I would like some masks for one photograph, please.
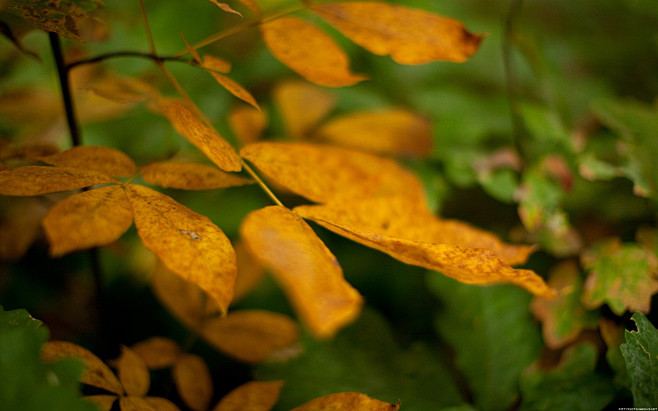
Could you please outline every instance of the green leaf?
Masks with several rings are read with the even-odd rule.
[[[583,302],[587,308],[596,308],[605,303],[618,315],[623,314],[626,309],[633,311],[649,312],[652,295],[658,292],[658,280],[653,276],[657,269],[655,256],[639,245],[634,243],[628,243],[622,244],[618,238],[612,238],[600,242],[591,247],[581,255],[582,264],[589,272],[582,298]]]
[[[78,25],[81,20],[87,17],[87,12],[98,8],[102,6],[102,2],[97,0],[13,0],[3,5],[6,10],[25,19],[30,25],[47,32],[54,32],[63,36],[80,39],[79,29]]]
[[[408,349],[400,349],[383,320],[375,312],[365,311],[357,322],[345,329],[333,341],[316,341],[307,337],[304,342],[304,353],[287,363],[272,363],[261,365],[256,372],[257,378],[263,380],[286,379],[276,410],[287,410],[319,396],[340,392],[360,392],[383,401],[395,403],[400,399],[405,411],[439,410],[444,407],[461,404],[462,400],[444,364],[432,350],[420,343],[411,345]]]
[[[86,411],[96,410],[94,405],[82,400],[80,396],[78,378],[81,374],[84,366],[80,361],[72,359],[63,360],[50,364],[45,364],[41,361],[40,354],[41,346],[48,340],[49,330],[38,321],[34,319],[24,310],[4,311],[0,305],[0,373],[2,380],[0,387],[0,403],[3,409],[12,410]]]
[[[442,276],[430,276],[429,281],[430,290],[439,297],[444,308],[438,315],[436,321],[437,328],[442,337],[452,346],[456,356],[456,364],[464,375],[470,389],[473,393],[475,405],[481,410],[506,410],[518,399],[518,379],[524,369],[535,360],[541,348],[539,332],[529,312],[528,307],[531,296],[517,287],[501,285],[483,287],[463,284]]]
[[[635,407],[655,407],[658,403],[658,332],[654,326],[650,323],[646,316],[640,313],[635,313],[632,317],[636,324],[638,331],[625,332],[626,344],[621,344],[621,350],[625,360],[627,370],[630,380]]]
[[[569,347],[564,353],[557,367],[550,370],[543,370],[536,366],[529,368],[523,375],[520,381],[521,392],[523,400],[520,409],[524,411],[547,410],[555,411],[560,410],[568,411],[577,410],[592,410],[603,409],[613,398],[615,394],[615,386],[611,381],[596,374],[594,370],[597,358],[596,348],[588,343],[583,343],[576,346]]]

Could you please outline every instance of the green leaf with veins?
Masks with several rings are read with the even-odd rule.
[[[635,322],[637,327],[637,331],[625,331],[626,344],[622,344],[620,348],[624,357],[633,395],[635,407],[655,407],[658,403],[658,331],[649,321],[646,316],[640,313],[634,313],[632,318]]]

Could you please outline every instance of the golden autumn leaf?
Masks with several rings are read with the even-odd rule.
[[[203,411],[207,410],[212,398],[213,390],[213,385],[210,372],[204,360],[199,356],[192,354],[183,354],[175,363],[173,369],[173,378],[180,396],[188,407],[194,411]]]
[[[210,71],[210,73],[221,86],[228,91],[233,95],[257,109],[260,110],[260,107],[252,95],[246,89],[236,82],[230,78],[220,73]]]
[[[83,397],[84,400],[94,403],[95,405],[103,411],[110,411],[114,403],[118,398],[117,396],[113,395],[92,395]]]
[[[277,381],[252,381],[244,384],[236,388],[224,396],[211,411],[268,411],[272,409],[278,400],[284,381],[279,380]]]
[[[87,349],[72,343],[64,341],[49,341],[43,345],[41,353],[42,359],[46,362],[50,362],[64,358],[76,358],[82,360],[86,366],[80,379],[82,383],[103,389],[122,396],[124,392],[122,385],[107,365]]]
[[[128,347],[122,346],[120,355],[116,362],[116,366],[119,379],[127,395],[145,396],[148,391],[150,384],[150,377],[147,366],[143,359]]]
[[[442,61],[461,62],[465,61],[476,52],[484,36],[469,33],[460,22],[428,12],[380,2],[343,2],[312,5],[311,10],[333,26],[352,41],[376,55],[390,55],[393,60],[401,64],[422,64],[434,61]]]
[[[280,113],[283,118],[286,129],[289,135],[294,138],[300,138],[304,136],[314,128],[322,119],[326,117],[336,104],[336,96],[320,87],[301,80],[290,80],[278,84],[274,90],[274,100]]]
[[[138,396],[123,396],[119,398],[119,402],[121,411],[159,411],[149,404],[146,399]]]
[[[169,188],[192,190],[206,190],[223,188],[235,186],[239,186],[253,183],[252,180],[224,172],[214,167],[207,165],[195,163],[169,162],[163,162],[159,163],[153,163],[141,169],[141,173],[147,183]]]
[[[143,401],[156,411],[181,411],[175,404],[168,400],[164,398],[158,397],[145,397]]]
[[[156,369],[169,367],[173,365],[177,359],[182,353],[182,351],[178,344],[169,338],[161,337],[152,337],[146,340],[138,342],[131,347],[132,351],[142,358],[148,369]]]
[[[137,167],[132,159],[120,151],[109,147],[99,146],[77,146],[65,151],[48,156],[38,158],[43,162],[60,167],[76,168],[98,172],[111,176],[129,176],[133,174],[137,171]]]
[[[268,117],[262,110],[258,110],[250,106],[240,104],[232,108],[228,116],[228,122],[233,132],[242,145],[252,143],[260,139],[268,123]]]
[[[391,404],[374,399],[364,394],[353,392],[346,392],[342,393],[330,394],[312,400],[290,411],[360,411],[364,410],[371,411],[396,411],[400,409],[400,404]]]
[[[137,103],[160,97],[159,91],[146,81],[137,78],[129,77],[120,77],[113,75],[105,74],[102,81],[97,81],[86,87],[99,96],[114,102],[122,104]]]
[[[12,261],[20,259],[26,253],[33,242],[37,239],[41,232],[41,221],[48,211],[48,206],[37,198],[12,197],[14,198],[5,198],[1,203],[3,214],[0,220],[0,260],[7,261]]]
[[[239,17],[243,17],[243,15],[239,12],[230,7],[231,6],[226,3],[220,2],[216,0],[209,0],[210,2],[214,4],[222,10],[228,13],[232,13],[241,16]]]
[[[50,244],[50,255],[55,256],[61,256],[72,251],[110,244],[120,238],[130,227],[133,221],[132,209],[127,197],[121,186],[111,185],[73,195],[57,203],[48,213],[42,222]]]
[[[284,207],[278,206],[271,206],[250,213],[242,222],[240,230],[241,237],[264,266],[272,270],[277,280],[289,297],[298,315],[309,330],[318,338],[332,337],[338,330],[355,319],[360,313],[363,302],[359,293],[344,279],[342,270],[335,258],[313,231],[303,220]]]
[[[167,267],[183,278],[196,284],[215,300],[224,314],[232,298],[235,279],[237,272],[235,253],[228,239],[221,230],[206,217],[195,212],[178,203],[170,197],[146,187],[131,184],[125,188],[133,209],[134,219],[139,235],[145,246],[157,254]]]
[[[231,145],[218,134],[213,128],[209,126],[207,120],[203,121],[200,115],[180,100],[170,99],[161,99],[158,104],[159,110],[169,119],[176,131],[198,148],[214,163],[221,169],[225,171],[241,171],[241,163],[239,157]]]
[[[349,58],[340,47],[336,44],[332,38],[315,26],[301,19],[294,17],[282,17],[261,25],[261,30],[266,44],[271,53],[281,62],[308,80],[319,85],[331,87],[339,87],[353,85],[367,78],[350,72],[349,65]]]
[[[211,55],[206,54],[203,58],[202,67],[210,70],[217,71],[223,73],[227,73],[231,71],[231,63],[227,61]]]
[[[510,261],[527,258],[533,247],[521,246],[506,246],[490,234],[473,229],[462,223],[452,221],[447,224],[423,214],[423,210],[406,200],[398,203],[399,209],[395,212],[390,211],[388,202],[395,204],[396,199],[375,199],[364,203],[338,204],[334,203],[321,206],[299,206],[293,211],[302,217],[313,220],[328,229],[360,243],[384,252],[405,263],[423,267],[440,272],[461,282],[475,284],[499,283],[506,282],[518,285],[537,295],[544,297],[552,297],[556,292],[548,287],[541,277],[529,270],[515,269],[504,263],[501,257],[492,250],[481,246],[489,243],[502,250],[509,248],[510,255],[503,257]],[[408,229],[399,222],[410,221],[411,217],[417,221]],[[445,233],[440,230],[442,226],[448,228]],[[399,221],[394,216],[406,216]],[[454,229],[451,233],[449,226],[455,224]],[[460,229],[466,230],[462,236],[459,232]]]
[[[255,165],[270,180],[310,200],[321,203],[333,201],[372,197],[403,196],[423,204],[425,203],[424,189],[416,176],[392,160],[357,151],[344,148],[304,143],[290,143],[262,142],[243,147],[240,154]]]
[[[403,109],[389,109],[385,110],[357,112],[332,119],[321,127],[314,133],[319,139],[343,146],[384,154],[389,154],[413,157],[424,157],[430,155],[432,148],[431,126],[427,119],[419,115]]]
[[[247,294],[260,283],[265,273],[265,271],[263,267],[249,251],[247,246],[241,240],[234,245],[236,254],[238,269],[238,274],[235,285],[234,292],[234,296],[232,304],[239,300]]]
[[[6,170],[0,171],[0,194],[14,196],[32,196],[62,191],[66,191],[91,186],[96,184],[117,183],[120,182],[105,174],[81,169],[65,167],[33,166],[25,166]]]

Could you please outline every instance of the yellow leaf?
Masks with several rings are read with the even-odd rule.
[[[377,199],[360,203],[356,202],[348,204],[332,204],[321,206],[302,206],[295,209],[296,213],[305,218],[311,219],[330,230],[360,243],[384,252],[405,263],[416,265],[440,272],[461,282],[481,284],[506,282],[518,285],[537,295],[544,297],[554,297],[555,291],[548,287],[541,277],[529,270],[515,269],[504,263],[496,252],[483,247],[489,246],[499,252],[510,253],[504,257],[510,261],[525,259],[533,248],[526,246],[506,246],[490,234],[477,230],[458,222],[435,220],[429,216],[421,209],[408,202],[394,199]],[[410,227],[405,227],[405,222],[411,222]],[[390,205],[387,201],[395,203]]]
[[[217,133],[214,129],[207,125],[207,120],[203,121],[195,111],[189,108],[186,104],[181,101],[173,99],[164,99],[159,101],[158,107],[163,114],[169,119],[176,131],[183,136],[198,148],[214,163],[221,169],[225,171],[241,171],[241,166],[240,159],[232,146]]]
[[[159,411],[148,403],[145,398],[140,397],[136,396],[125,396],[119,398],[119,402],[121,411]]]
[[[43,220],[43,225],[50,244],[50,255],[55,256],[61,256],[72,251],[110,244],[120,238],[129,228],[133,224],[132,209],[127,197],[121,186],[113,185],[76,194],[61,201],[52,208]]]
[[[240,230],[242,238],[262,264],[273,271],[275,277],[289,297],[300,319],[316,337],[322,338],[331,337],[341,328],[352,321],[359,315],[362,305],[362,297],[344,278],[341,268],[333,255],[305,222],[286,208],[279,206],[271,206],[252,212],[243,220]]]
[[[98,407],[103,411],[110,411],[114,403],[117,399],[117,396],[113,395],[92,395],[83,397],[84,400],[94,403]]]
[[[242,144],[248,144],[259,140],[267,126],[268,120],[267,116],[262,110],[258,110],[246,105],[241,104],[232,108],[228,117],[229,124],[233,132]]]
[[[159,92],[147,82],[137,78],[127,77],[121,77],[105,75],[102,81],[96,81],[87,88],[99,96],[111,101],[122,104],[142,102],[151,99],[159,97]]]
[[[25,166],[6,170],[0,172],[0,194],[4,195],[19,196],[32,196],[55,192],[71,190],[86,187],[97,184],[112,183],[120,183],[110,176],[93,171],[64,167],[34,166]]]
[[[41,233],[41,221],[43,217],[48,211],[48,205],[44,203],[37,198],[30,198],[16,197],[3,199],[2,203],[2,210],[3,214],[0,223],[0,260],[7,261],[14,261],[19,259],[27,252],[29,248]]]
[[[428,12],[380,2],[344,2],[313,5],[310,9],[354,42],[376,55],[391,55],[392,59],[401,64],[420,64],[437,61],[463,62],[476,52],[483,37],[469,33],[460,22]]]
[[[366,77],[350,73],[348,56],[344,52],[329,36],[315,26],[301,19],[293,17],[284,17],[273,20],[262,25],[261,30],[266,44],[270,51],[278,60],[310,81],[319,85],[331,87],[339,87],[352,85],[366,79]]]
[[[210,70],[217,71],[222,73],[226,73],[230,72],[231,68],[231,63],[229,62],[211,55],[204,55],[203,60],[202,67]]]
[[[148,406],[152,407],[156,411],[181,411],[175,404],[168,400],[164,398],[158,397],[145,397],[144,400]]]
[[[85,369],[80,379],[82,383],[103,389],[119,395],[123,395],[123,388],[120,382],[112,372],[108,366],[92,353],[84,348],[75,344],[63,341],[52,341],[44,343],[41,353],[42,359],[46,362],[50,362],[65,358],[77,358],[83,361],[85,365]]]
[[[156,369],[169,367],[173,365],[182,352],[178,344],[169,338],[161,337],[152,337],[148,339],[137,343],[131,347],[132,351],[138,355],[144,362],[149,369]]]
[[[286,81],[278,84],[274,90],[274,99],[277,107],[282,116],[289,135],[294,138],[300,138],[304,136],[316,126],[334,107],[336,103],[336,99],[335,95],[319,87],[305,81],[298,80],[294,81]]]
[[[254,183],[252,180],[224,172],[214,167],[202,164],[173,162],[163,162],[161,163],[154,163],[144,167],[141,172],[146,182],[163,187],[190,190],[206,190],[223,188]]]
[[[411,157],[424,157],[430,155],[432,148],[432,139],[430,123],[426,118],[406,110],[400,109],[358,112],[333,119],[323,125],[315,134],[321,139],[336,144],[357,149],[361,149],[377,153],[399,155]]]
[[[216,0],[209,0],[209,1],[217,6],[222,10],[226,12],[236,14],[240,16],[240,18],[244,16],[239,12],[230,7],[228,4],[219,2]]]
[[[232,298],[235,279],[237,272],[235,253],[230,242],[223,232],[206,217],[196,213],[180,204],[171,198],[146,187],[131,184],[125,188],[132,205],[136,227],[144,245],[160,257],[166,266],[183,278],[196,284],[214,299],[224,314]]]
[[[239,153],[251,162],[272,181],[302,196],[319,203],[360,198],[373,197],[403,196],[424,204],[425,197],[422,185],[415,175],[392,160],[357,151],[337,147],[299,143],[285,143],[263,142],[245,146]]]
[[[128,347],[121,346],[121,354],[117,361],[116,366],[119,379],[127,395],[132,395],[141,397],[145,396],[148,391],[150,384],[150,376],[146,364],[143,359]]]
[[[297,352],[297,344],[300,334],[298,325],[289,317],[282,314],[260,310],[241,310],[231,312],[224,318],[215,318],[208,320],[201,329],[200,333],[203,339],[211,345],[230,356],[242,361],[250,363],[257,363],[275,357],[285,358]]]
[[[224,396],[212,411],[268,411],[272,409],[278,400],[284,381],[281,380],[277,381],[254,381],[246,383],[236,388]]]
[[[330,394],[312,400],[290,411],[396,411],[400,409],[400,404],[392,404],[384,402],[371,398],[364,394],[352,392],[346,392],[342,393]]]
[[[230,78],[222,74],[210,71],[210,73],[220,85],[236,97],[249,104],[260,111],[259,105],[251,94],[239,84]]]
[[[99,146],[78,146],[62,152],[48,156],[39,158],[43,162],[60,167],[76,168],[98,172],[111,176],[130,176],[136,172],[137,168],[133,160],[120,151],[109,147]]]
[[[264,269],[250,252],[243,242],[239,241],[234,247],[236,252],[238,271],[234,292],[233,304],[251,291],[255,287],[259,284],[265,273]]]
[[[199,356],[192,354],[183,354],[176,362],[173,369],[173,378],[180,396],[188,407],[194,411],[206,411],[212,398],[213,388],[212,379],[208,368],[204,360]]]

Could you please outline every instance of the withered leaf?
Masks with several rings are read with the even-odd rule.
[[[285,382],[279,379],[278,381],[252,381],[244,384],[236,388],[224,396],[214,408],[212,411],[268,411],[272,409],[278,400],[280,392]]]
[[[109,147],[99,146],[77,146],[65,151],[48,156],[38,158],[43,162],[60,167],[76,168],[94,171],[111,176],[130,176],[136,172],[137,168],[133,160],[120,151]]]
[[[425,195],[422,185],[416,176],[392,160],[353,150],[331,146],[302,143],[287,143],[261,142],[245,146],[239,153],[251,162],[272,181],[302,196],[319,203],[360,198],[375,197],[401,196],[425,204]]]
[[[228,118],[229,124],[233,132],[242,144],[248,144],[259,140],[268,124],[268,116],[262,111],[246,105],[237,105],[230,110]]]
[[[146,182],[168,188],[172,188],[190,190],[206,190],[223,188],[248,184],[253,183],[252,180],[224,172],[214,167],[207,165],[195,163],[166,162],[151,164],[142,168],[141,173]]]
[[[336,103],[336,96],[322,88],[302,80],[289,80],[278,84],[274,90],[274,98],[276,105],[284,120],[285,126],[290,136],[294,138],[301,138],[314,128],[334,107]]]
[[[377,400],[360,393],[352,392],[346,392],[342,393],[330,394],[312,400],[290,411],[305,411],[328,410],[349,410],[388,411],[396,411],[400,409],[400,404],[392,404]]]
[[[173,369],[173,378],[180,396],[188,407],[194,411],[204,411],[208,409],[213,392],[213,385],[211,375],[207,365],[203,359],[197,355],[191,354],[183,354],[176,362]]]
[[[113,185],[76,194],[61,201],[52,208],[43,220],[43,225],[50,244],[50,255],[55,256],[61,256],[72,251],[110,244],[118,239],[129,229],[133,221],[132,209],[129,201],[121,186]]]
[[[232,13],[241,16],[239,17],[243,17],[243,15],[239,12],[230,7],[231,6],[226,3],[220,2],[216,0],[209,0],[210,2],[214,4],[222,10],[228,13]]]
[[[385,110],[357,112],[333,119],[323,125],[316,133],[319,138],[325,141],[344,146],[378,153],[398,155],[413,157],[423,157],[429,155],[432,149],[432,140],[430,123],[427,119],[419,115],[403,109],[390,109]]]
[[[311,10],[333,26],[351,40],[373,53],[379,55],[391,55],[392,59],[401,64],[422,64],[435,61],[463,62],[476,52],[483,36],[469,33],[460,22],[428,12],[380,2],[345,2],[312,5]]]
[[[143,359],[128,347],[122,346],[120,355],[117,361],[116,366],[119,379],[127,395],[132,395],[141,397],[147,394],[150,384],[150,377],[147,366]]]
[[[210,71],[210,73],[221,86],[232,94],[236,97],[249,104],[260,111],[260,107],[252,95],[246,89],[236,82],[230,78],[220,73],[214,71]]]
[[[295,208],[295,213],[318,223],[330,230],[360,243],[384,252],[405,263],[419,266],[438,271],[463,283],[480,284],[509,282],[520,286],[537,295],[544,297],[553,297],[555,292],[547,286],[541,277],[529,270],[515,269],[504,263],[498,255],[490,249],[473,246],[478,243],[478,231],[465,233],[463,243],[459,238],[458,229],[444,237],[449,242],[431,241],[434,235],[442,236],[441,231],[433,232],[432,220],[423,218],[422,214],[416,215],[418,207],[409,206],[407,212],[422,224],[426,222],[428,230],[426,234],[417,222],[408,232],[393,219],[380,218],[382,211],[370,206],[377,203],[382,204],[383,216],[391,215],[386,208],[386,199],[380,199],[360,206],[356,202],[347,207],[342,204],[329,204],[322,206],[303,206]],[[487,244],[491,240],[482,233]],[[522,256],[527,257],[528,252],[521,251]],[[441,227],[441,221],[436,221],[437,226]],[[465,230],[466,224],[461,224]],[[351,209],[357,207],[353,213]]]
[[[273,20],[262,25],[261,29],[266,45],[274,56],[284,64],[308,80],[319,85],[331,87],[339,87],[352,85],[366,79],[364,76],[354,74],[350,71],[348,57],[332,38],[315,26],[301,19],[294,17],[284,17]]]
[[[168,118],[176,130],[198,148],[214,163],[221,169],[225,171],[241,171],[241,166],[240,158],[230,144],[220,136],[217,132],[201,119],[197,113],[180,100],[170,99],[164,99],[159,101],[158,107],[163,114]]]
[[[261,263],[272,271],[291,301],[302,321],[315,336],[321,338],[331,337],[341,328],[352,321],[359,315],[363,301],[358,292],[345,281],[342,270],[335,258],[313,231],[303,220],[284,207],[278,206],[270,206],[250,213],[243,221],[240,230],[241,237]]]
[[[144,362],[149,369],[158,369],[172,366],[180,355],[182,354],[182,351],[178,344],[169,338],[161,337],[152,337],[148,339],[137,343],[131,347],[132,351],[138,355]]]
[[[230,242],[223,232],[206,217],[188,209],[171,198],[146,187],[131,184],[125,188],[132,205],[135,223],[139,235],[145,246],[153,251],[164,263],[167,267],[185,279],[196,284],[214,299],[224,314],[232,298],[235,279],[237,272],[235,253]]]
[[[86,349],[82,347],[72,343],[64,341],[50,341],[43,345],[41,354],[43,361],[50,362],[64,358],[77,358],[83,361],[85,365],[85,370],[80,378],[80,382],[96,387],[101,388],[119,395],[123,395],[124,390],[120,382],[112,372],[108,366],[92,353]]]
[[[120,183],[108,175],[92,171],[74,168],[64,167],[34,166],[25,166],[6,170],[0,171],[0,194],[4,195],[19,196],[32,196],[55,192],[71,190],[91,186],[96,184],[115,183]]]

